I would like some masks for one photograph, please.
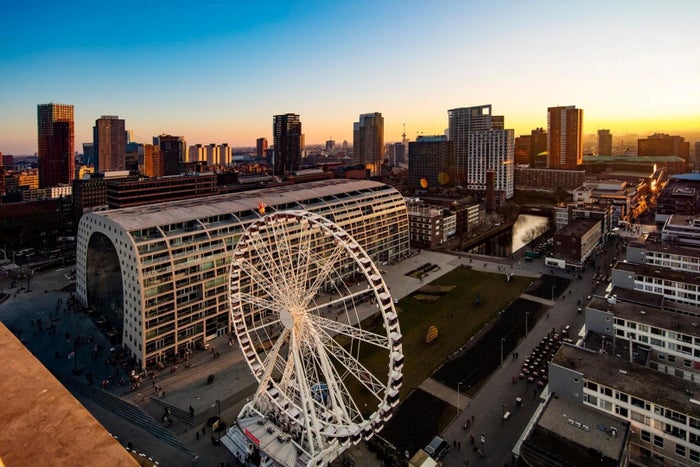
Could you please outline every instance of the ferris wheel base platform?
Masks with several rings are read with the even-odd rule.
[[[236,425],[230,427],[220,442],[242,462],[257,448],[260,453],[261,461],[260,466],[267,467],[300,467],[309,465],[309,457],[302,452],[300,456],[296,447],[289,436],[272,423],[260,416],[239,418]]]

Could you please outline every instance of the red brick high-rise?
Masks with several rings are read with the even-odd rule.
[[[60,184],[70,184],[75,176],[74,135],[74,105],[51,104],[38,104],[37,109],[38,141],[39,188],[56,186]]]
[[[547,139],[548,161],[547,168],[554,169],[566,169],[573,170],[583,163],[582,154],[582,132],[583,110],[574,108],[575,106],[548,107],[548,124]]]

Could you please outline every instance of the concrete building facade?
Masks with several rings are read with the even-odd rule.
[[[300,208],[322,215],[341,226],[377,261],[396,261],[409,254],[408,219],[406,204],[397,190],[381,183],[355,180],[326,180],[291,188],[287,186],[207,197],[206,202],[195,199],[86,214],[81,219],[77,234],[76,295],[85,306],[96,305],[113,328],[113,332],[140,366],[146,368],[179,356],[217,336],[231,332],[228,293],[228,275],[232,252],[237,240],[250,222],[261,217],[259,206],[263,204],[268,212]]]

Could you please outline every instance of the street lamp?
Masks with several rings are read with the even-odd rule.
[[[457,386],[457,406],[458,414],[460,411],[460,389],[462,382],[460,381],[458,381]]]
[[[503,344],[506,339],[505,338],[501,338],[500,354],[501,362],[501,367],[503,363]]]

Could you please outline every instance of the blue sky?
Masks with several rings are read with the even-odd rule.
[[[328,138],[352,141],[352,125],[360,113],[380,111],[385,116],[385,141],[399,140],[404,122],[410,139],[418,133],[442,133],[447,125],[447,109],[490,103],[517,135],[546,124],[546,107],[571,104],[584,109],[584,132],[610,127],[613,133],[665,131],[700,131],[700,30],[695,25],[700,19],[700,2],[692,0],[667,2],[611,1],[474,1],[234,2],[215,0],[208,2],[155,1],[97,2],[12,2],[4,7],[0,43],[0,151],[7,154],[24,154],[36,152],[36,104],[51,102],[75,104],[76,150],[91,140],[92,124],[101,115],[120,115],[139,141],[150,142],[151,136],[165,132],[185,136],[189,144],[226,142],[235,146],[251,146],[260,135],[271,139],[272,115],[289,112],[300,113],[307,143],[321,143]]]

